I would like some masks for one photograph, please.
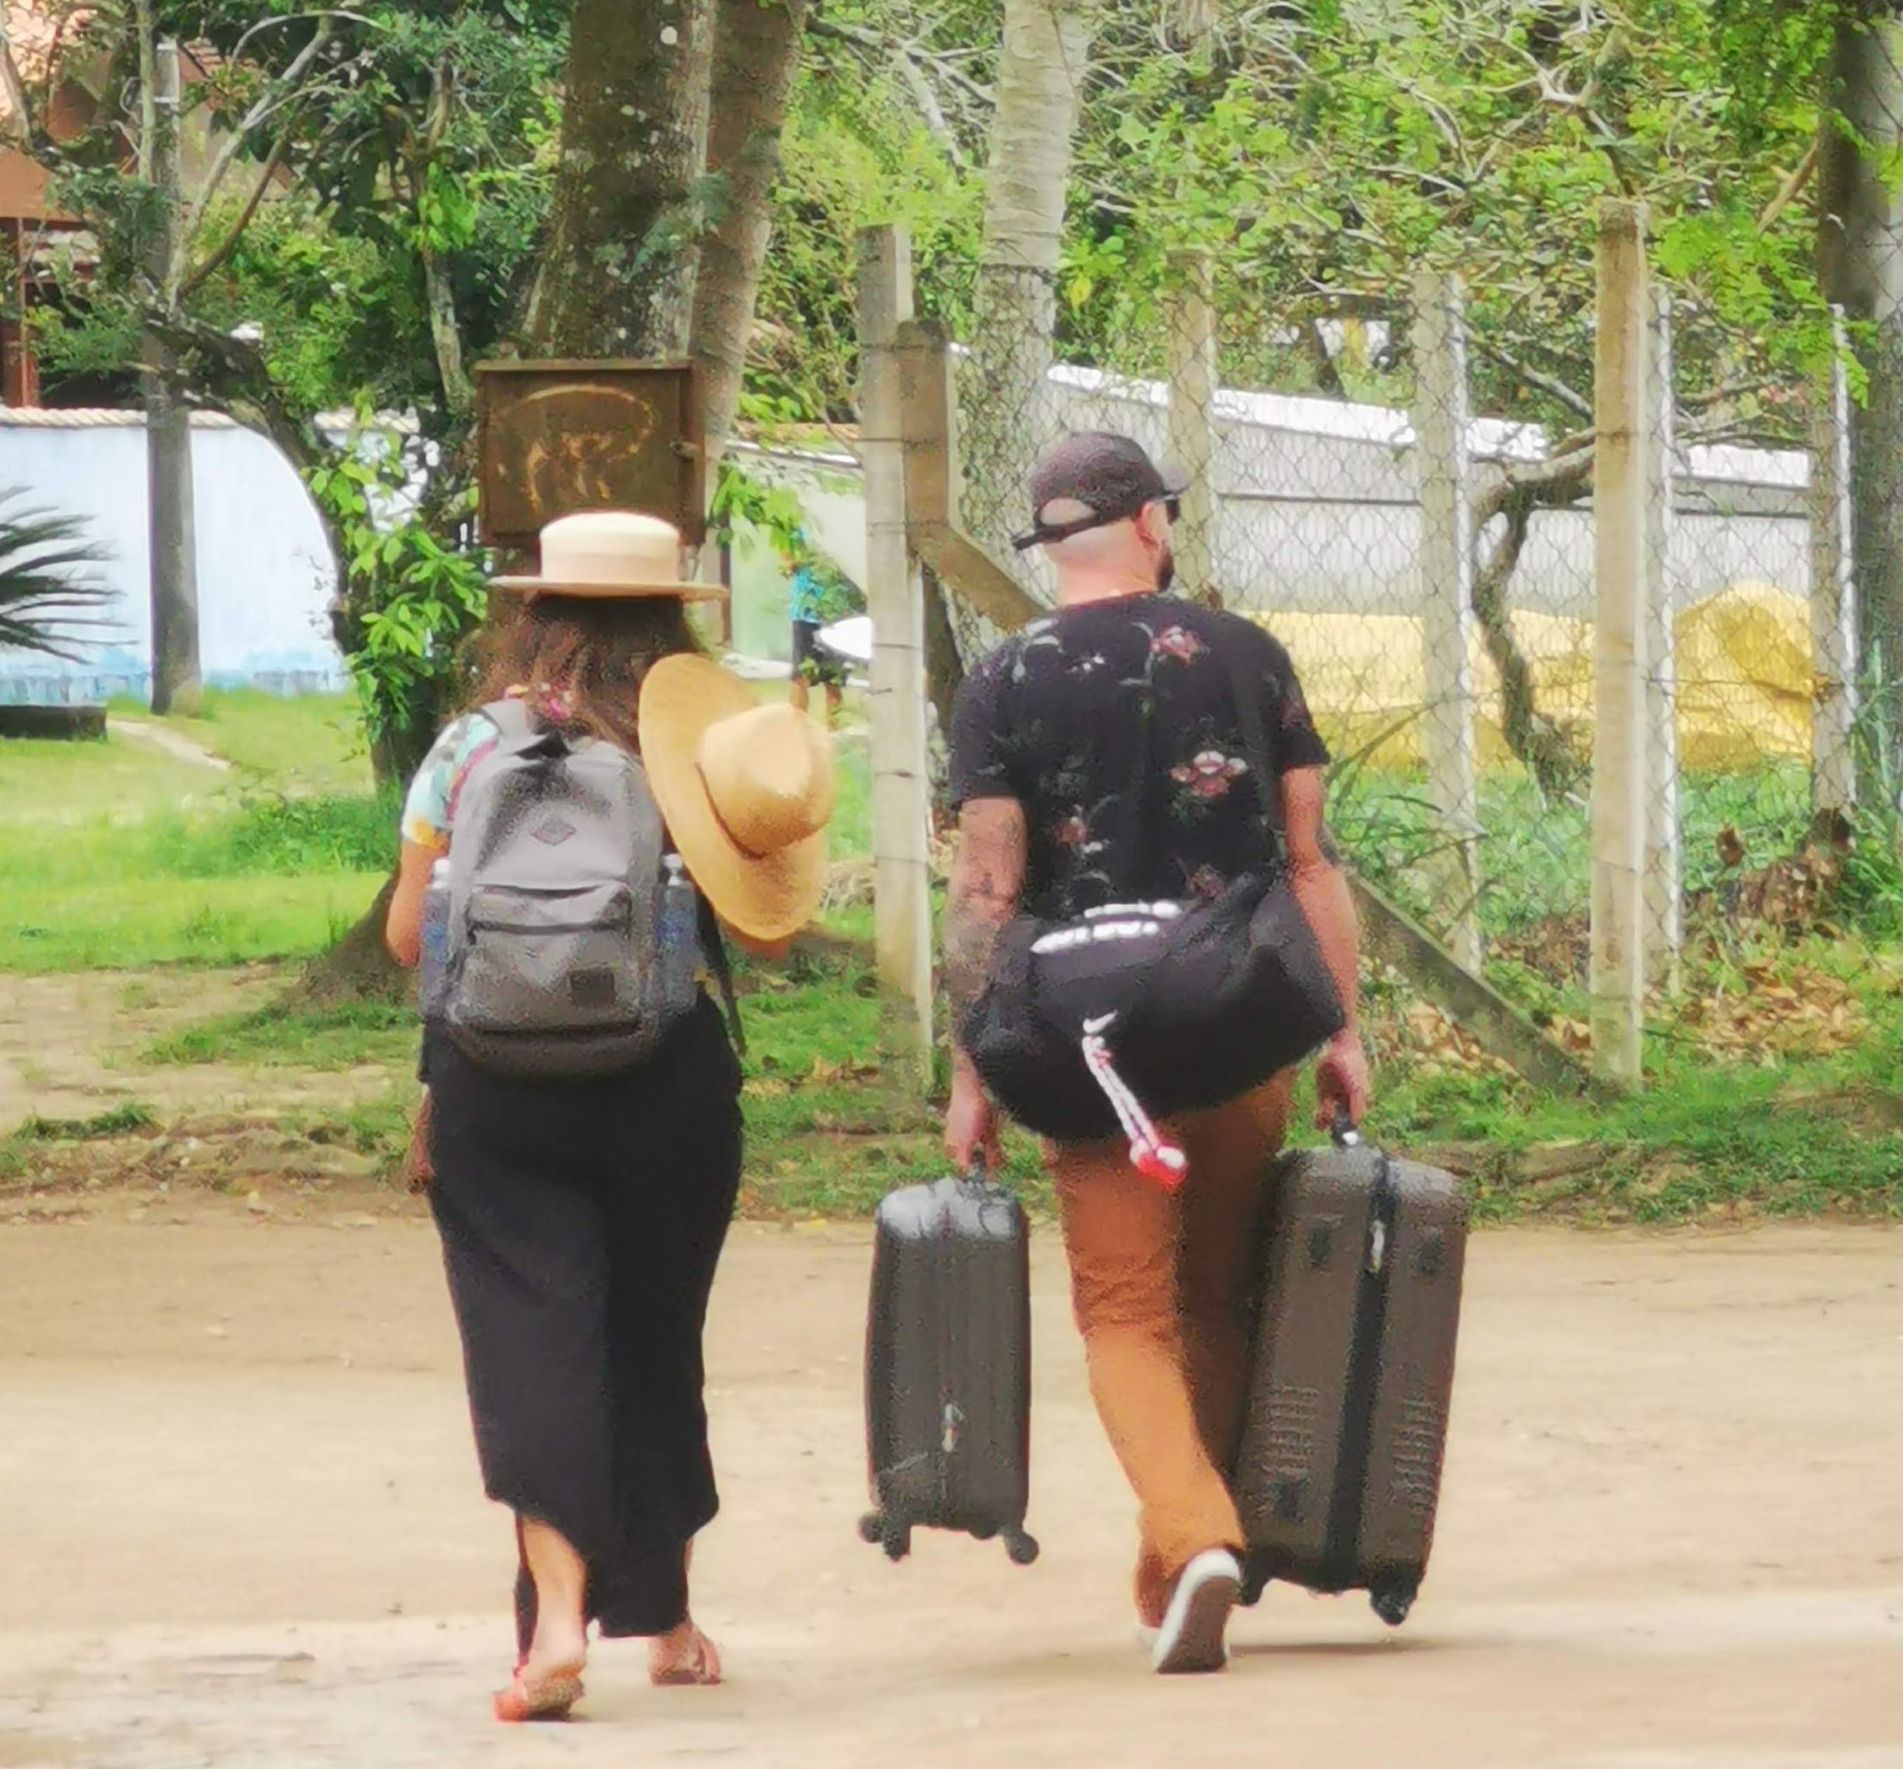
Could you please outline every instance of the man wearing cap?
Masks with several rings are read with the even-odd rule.
[[[1057,572],[1058,608],[1008,640],[967,678],[954,712],[951,777],[962,833],[946,933],[948,977],[959,1019],[986,986],[996,934],[1019,912],[1059,922],[1111,903],[1216,896],[1238,876],[1264,868],[1263,810],[1281,825],[1290,884],[1316,935],[1347,1011],[1348,1027],[1325,1048],[1318,1075],[1322,1119],[1365,1112],[1370,1082],[1356,1023],[1356,930],[1351,898],[1323,831],[1325,751],[1284,648],[1250,620],[1172,597],[1171,528],[1185,480],[1160,470],[1134,440],[1089,432],[1058,442],[1032,474],[1033,527],[1015,544],[1043,547]],[[1241,1434],[1256,1261],[1254,1230],[1266,1170],[1287,1129],[1293,1076],[1285,1072],[1251,1093],[1168,1126],[1190,1161],[1186,1184],[1171,1191],[1133,1169],[1122,1143],[1052,1145],[1047,1152],[1061,1208],[1077,1315],[1099,1414],[1140,1503],[1140,1550],[1134,1587],[1140,1623],[1160,1672],[1216,1670],[1226,1662],[1224,1631],[1240,1587],[1241,1526],[1226,1480]],[[967,1053],[959,1050],[947,1123],[947,1149],[962,1166],[998,1155],[998,1116]],[[1239,678],[1259,685],[1260,724],[1275,780],[1261,780],[1237,705]]]

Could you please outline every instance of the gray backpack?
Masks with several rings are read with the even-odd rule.
[[[671,883],[665,827],[639,759],[616,744],[540,728],[527,707],[511,699],[482,708],[501,736],[472,762],[461,783],[449,860],[449,934],[440,1023],[470,1060],[503,1076],[536,1080],[582,1079],[632,1068],[645,1061],[699,1002],[700,919],[684,874]],[[684,930],[673,921],[676,891],[688,915]],[[663,953],[663,915],[670,916],[669,950]],[[714,959],[726,987],[723,953]]]

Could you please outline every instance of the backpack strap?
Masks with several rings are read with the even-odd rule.
[[[456,769],[446,789],[444,813],[447,823],[452,829],[463,789],[475,768],[498,748],[501,742],[530,734],[534,725],[521,722],[528,711],[519,702],[505,700],[487,704],[475,710],[475,715],[485,719],[497,728],[497,735],[479,742]]]
[[[701,941],[713,973],[736,1052],[743,1057],[747,1054],[746,1039],[733,980],[730,955],[716,915],[704,894],[698,893]]]
[[[534,735],[539,728],[539,722],[525,699],[520,696],[509,696],[483,705],[478,711],[496,727],[502,739],[512,740]]]

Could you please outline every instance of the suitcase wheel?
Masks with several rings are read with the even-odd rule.
[[[907,1558],[911,1549],[911,1531],[909,1526],[890,1520],[884,1522],[879,1539],[887,1559],[895,1563]]]
[[[1408,1617],[1418,1592],[1418,1587],[1402,1586],[1383,1586],[1371,1592],[1371,1606],[1379,1618],[1390,1627],[1400,1627]]]
[[[1004,1538],[1010,1560],[1016,1565],[1027,1566],[1035,1562],[1040,1554],[1040,1546],[1034,1537],[1020,1528],[1006,1531]]]
[[[874,1511],[863,1514],[858,1525],[858,1531],[862,1540],[870,1545],[878,1545],[883,1539],[885,1524],[883,1513]]]

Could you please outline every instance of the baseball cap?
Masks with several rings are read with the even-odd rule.
[[[1013,539],[1018,552],[1132,518],[1150,503],[1176,500],[1188,486],[1188,476],[1171,468],[1159,468],[1140,444],[1127,436],[1095,430],[1066,436],[1045,453],[1030,477],[1033,528]]]

